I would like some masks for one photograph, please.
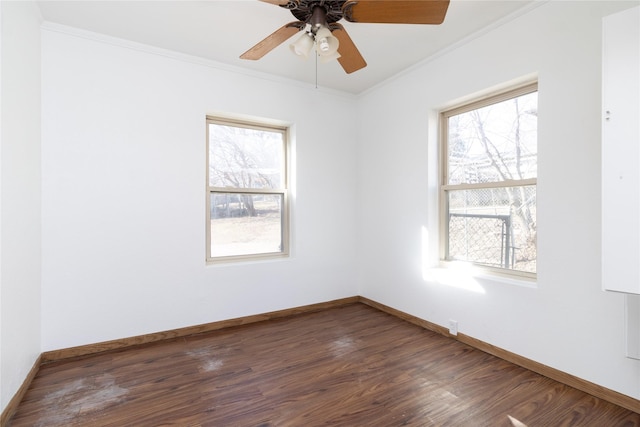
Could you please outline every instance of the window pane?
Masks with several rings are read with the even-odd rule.
[[[536,186],[448,191],[449,208],[448,227],[448,250],[447,259],[468,261],[484,265],[528,272],[536,272],[536,248],[537,244],[536,223]]]
[[[268,194],[220,193],[211,193],[210,201],[211,235],[211,257],[230,256],[282,252],[282,216],[283,196],[279,194],[275,195]]]
[[[284,159],[284,133],[282,132],[223,125],[209,123],[209,185],[213,187],[280,189],[284,187],[283,163]]]
[[[448,184],[496,182],[532,178],[537,177],[537,91],[528,94],[453,116],[448,118]]]

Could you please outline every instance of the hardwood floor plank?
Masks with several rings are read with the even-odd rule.
[[[509,416],[528,426],[640,426],[640,415],[567,386],[454,340],[359,303],[195,335],[43,365],[31,384],[10,423],[11,427],[34,426],[309,426],[327,425],[350,426],[513,426]]]

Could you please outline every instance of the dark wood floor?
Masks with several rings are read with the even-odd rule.
[[[79,360],[49,364],[42,367],[10,423],[11,427],[28,426],[310,426],[330,425],[353,426],[530,426],[640,426],[640,415],[606,402],[445,337],[421,328],[362,304],[354,304],[324,311],[264,322],[90,357]]]

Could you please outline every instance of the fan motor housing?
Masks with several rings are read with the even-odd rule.
[[[319,7],[325,10],[325,23],[321,24],[329,24],[334,23],[343,18],[342,7],[346,1],[344,0],[301,0],[292,5],[290,1],[288,6],[283,7],[289,8],[294,17],[303,22],[310,22],[314,14],[314,10]]]

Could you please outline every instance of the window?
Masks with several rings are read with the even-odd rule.
[[[207,173],[207,261],[215,261],[282,256],[288,255],[288,235],[287,152],[288,128],[207,117],[208,162]]]
[[[464,261],[499,271],[525,276],[535,277],[537,254],[536,207],[537,162],[537,84],[532,84],[455,108],[441,113],[442,163],[441,191],[442,257],[445,261]]]

